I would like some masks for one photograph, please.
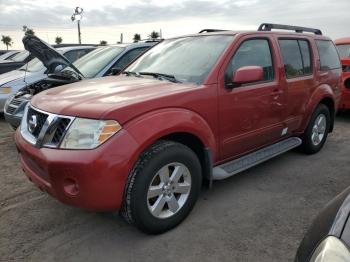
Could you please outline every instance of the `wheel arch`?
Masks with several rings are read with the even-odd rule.
[[[202,168],[203,178],[211,178],[211,165],[218,153],[217,148],[217,143],[215,133],[205,119],[198,114],[192,111],[184,109],[175,108],[173,109],[164,109],[149,113],[133,120],[124,127],[133,137],[139,145],[139,149],[134,156],[133,162],[136,163],[141,154],[147,150],[151,146],[159,140],[168,140],[180,143],[186,145],[196,154],[200,161]]]
[[[306,107],[307,117],[304,118],[302,126],[303,126],[303,130],[305,130],[311,118],[313,113],[316,109],[319,104],[323,104],[328,107],[331,117],[330,132],[332,132],[334,128],[335,115],[336,111],[336,104],[335,99],[336,101],[335,95],[332,89],[329,85],[321,85],[315,90],[310,98],[308,103]]]

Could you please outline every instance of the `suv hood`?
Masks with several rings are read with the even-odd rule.
[[[54,73],[57,66],[61,65],[64,67],[71,67],[80,77],[82,74],[68,59],[58,52],[52,47],[37,37],[32,35],[28,35],[24,37],[22,41],[26,50],[30,52],[33,56],[38,58],[44,65],[48,69],[48,73]]]
[[[70,116],[74,116],[99,119],[106,118],[117,119],[121,124],[130,118],[146,111],[167,107],[174,106],[187,98],[183,92],[195,89],[197,90],[201,87],[193,84],[180,84],[144,77],[120,76],[112,76],[96,79],[86,80],[58,87],[44,91],[34,96],[30,104],[37,108],[52,113]],[[133,106],[137,104],[143,106],[138,106],[136,111]],[[165,98],[159,100],[160,97]]]

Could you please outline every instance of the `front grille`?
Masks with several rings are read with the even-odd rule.
[[[37,139],[43,127],[48,116],[49,115],[40,112],[30,107],[29,107],[27,115],[27,121],[28,131]],[[31,129],[31,125],[33,124],[34,118],[36,118],[35,123],[36,121],[35,127]]]
[[[45,112],[28,105],[25,110],[24,115],[25,120],[20,127],[21,133],[24,139],[33,145],[37,147],[43,147],[58,148],[70,124],[74,119],[74,117],[58,115],[56,114]]]
[[[60,143],[67,128],[70,122],[70,119],[66,118],[62,118],[60,119],[53,137],[51,142],[53,143],[51,144],[58,145]]]
[[[5,109],[6,113],[13,115],[15,112],[17,108],[18,107],[12,107],[11,105],[7,105],[7,107]]]

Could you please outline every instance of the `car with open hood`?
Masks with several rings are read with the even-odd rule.
[[[9,97],[11,97],[19,90],[44,79],[51,73],[53,69],[48,69],[38,58],[34,58],[18,69],[2,74],[0,74],[0,112],[3,112],[6,101]],[[92,46],[72,46],[70,47],[63,47],[55,49],[59,54],[65,56],[69,61],[73,62],[86,54],[96,48]]]
[[[119,73],[125,66],[138,56],[160,41],[149,41],[130,44],[122,44],[99,47],[73,62],[67,54],[63,56],[61,52],[51,47],[38,38],[31,36],[23,39],[24,46],[28,50],[36,57],[36,61],[40,60],[46,69],[47,77],[36,78],[29,82],[27,76],[31,74],[26,72],[25,84],[23,83],[24,77],[20,79],[9,83],[4,86],[12,87],[11,83],[15,86],[17,91],[11,96],[8,97],[4,107],[4,113],[6,121],[14,128],[18,127],[22,118],[25,106],[31,99],[35,95],[44,90],[62,85],[71,83],[85,79],[102,77]],[[19,84],[22,88],[17,88]],[[22,71],[22,76],[25,74]],[[15,73],[8,73],[10,75]]]
[[[323,36],[321,30],[294,26],[262,24],[257,31],[242,31],[204,30],[197,34],[166,39],[146,52],[124,69],[122,74],[96,79],[90,79],[46,90],[34,96],[30,103],[26,106],[20,127],[16,132],[15,138],[21,164],[26,176],[39,188],[64,203],[96,211],[119,211],[125,220],[147,233],[161,233],[175,227],[189,215],[196,202],[204,181],[211,187],[213,180],[223,180],[299,146],[307,155],[321,151],[334,126],[335,110],[340,99],[341,66],[336,47],[330,38]],[[273,32],[274,29],[284,29],[284,32]]]
[[[341,100],[339,104],[339,109],[350,109],[350,37],[346,38],[344,38],[335,40],[336,45],[340,56],[341,58],[343,73],[343,79],[342,96]]]

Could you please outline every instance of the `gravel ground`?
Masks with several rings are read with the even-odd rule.
[[[350,152],[350,113],[345,113],[337,118],[336,128],[322,151],[315,155],[307,156],[295,151],[290,152],[224,181],[216,182],[212,190],[203,190],[200,198],[191,215],[176,229],[158,236],[149,236],[124,223],[120,217],[109,214],[95,213],[63,205],[40,191],[26,179],[19,165],[16,151],[13,141],[13,132],[7,127],[1,115],[0,123],[0,261],[186,261],[292,261],[303,235],[315,216],[324,205],[350,184],[350,167],[348,163]]]

